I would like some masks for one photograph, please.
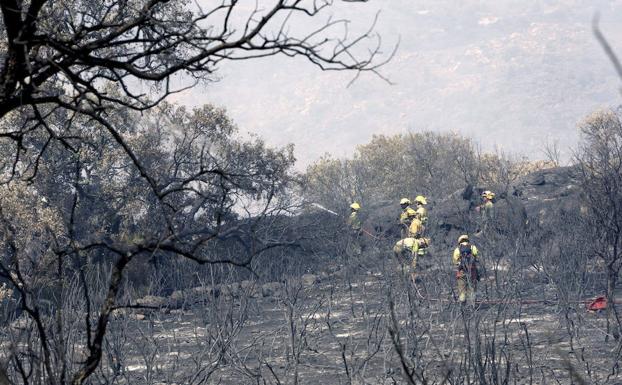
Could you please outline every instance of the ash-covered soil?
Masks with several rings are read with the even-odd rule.
[[[462,306],[455,303],[453,273],[444,266],[443,260],[430,257],[421,263],[419,279],[416,286],[396,261],[382,259],[362,265],[355,259],[329,274],[304,276],[279,283],[236,285],[237,290],[198,288],[193,300],[151,311],[119,313],[111,325],[102,366],[97,376],[110,383],[153,384],[290,384],[513,383],[591,383],[622,384],[618,366],[622,345],[606,333],[605,313],[588,313],[581,298],[561,298],[559,290],[540,272],[531,268],[510,271],[501,264],[489,268],[480,288],[476,306]]]

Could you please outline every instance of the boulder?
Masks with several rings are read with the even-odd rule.
[[[185,302],[186,302],[186,298],[184,292],[181,290],[176,290],[168,297],[169,305],[171,308],[175,309],[179,309],[183,307]]]
[[[169,301],[166,297],[148,295],[144,297],[137,300],[136,303],[141,306],[144,306],[156,308],[160,308],[169,306]]]
[[[190,289],[174,291],[168,298],[169,307],[174,308],[187,308],[191,306],[203,304],[208,298],[214,296],[218,297],[220,293],[220,289],[218,286],[214,287],[206,286],[201,286]]]
[[[240,282],[240,295],[251,297],[256,297],[259,293],[259,288],[256,282],[248,280],[245,280]]]
[[[141,313],[130,313],[129,318],[135,320],[141,321],[146,319],[146,315]]]
[[[400,234],[400,228],[398,220],[401,209],[399,205],[394,202],[384,201],[365,209],[364,218],[362,225],[364,230],[379,238],[399,238]]]
[[[305,274],[301,276],[301,281],[304,287],[310,287],[320,282],[320,280],[318,276],[313,274]]]
[[[576,167],[559,167],[536,171],[526,176],[512,186],[512,195],[520,200],[526,212],[527,217],[531,220],[535,220],[540,225],[545,225],[558,218],[560,210],[568,212],[580,210],[580,184],[578,170]]]
[[[240,284],[241,283],[235,282],[234,283],[228,284],[222,284],[217,286],[220,290],[220,295],[230,298],[239,298],[241,289]]]
[[[278,282],[271,282],[264,284],[261,288],[262,296],[265,297],[272,297],[280,295],[282,291],[282,286],[283,285]]]

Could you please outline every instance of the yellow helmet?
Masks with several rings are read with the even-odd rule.
[[[482,195],[482,197],[489,199],[493,199],[495,197],[495,193],[489,190],[485,190],[487,191],[483,191],[481,195]]]
[[[418,195],[415,199],[415,201],[422,204],[422,205],[426,205],[427,203],[427,201],[425,197],[421,195]]]
[[[400,201],[400,205],[410,205],[411,203],[411,201],[407,198],[402,198]]]
[[[458,239],[458,243],[467,242],[469,241],[469,236],[465,234],[461,235],[460,235]]]
[[[354,210],[359,210],[361,207],[359,203],[355,202],[354,202],[349,206]]]

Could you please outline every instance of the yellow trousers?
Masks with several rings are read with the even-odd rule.
[[[464,304],[467,300],[471,303],[474,303],[476,295],[477,281],[473,279],[466,274],[463,273],[457,277],[457,281],[458,301]]]

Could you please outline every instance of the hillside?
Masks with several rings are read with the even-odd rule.
[[[285,250],[288,254],[269,254],[258,260],[260,276],[247,275],[247,279],[237,281],[231,271],[220,281],[200,280],[202,270],[196,266],[177,285],[186,286],[166,294],[134,296],[129,288],[120,301],[130,303],[114,311],[104,345],[104,357],[92,380],[101,383],[130,384],[360,384],[451,383],[499,384],[512,383],[620,383],[620,341],[607,332],[606,312],[586,312],[586,305],[605,290],[603,269],[594,258],[577,265],[577,256],[556,248],[566,226],[574,225],[558,221],[564,211],[577,212],[579,192],[575,168],[550,168],[529,173],[498,194],[495,222],[481,228],[475,208],[481,187],[468,188],[431,202],[429,232],[434,242],[429,253],[419,259],[417,280],[413,282],[404,261],[392,257],[394,205],[380,205],[369,213],[364,225],[370,232],[358,240],[348,237],[340,218],[322,211],[280,218],[281,226],[291,232],[314,228],[324,230],[322,243],[306,238],[304,247]],[[448,260],[458,234],[470,231],[481,253],[482,267],[476,302],[471,306],[456,303],[455,271]],[[30,319],[23,314],[2,327],[4,352],[10,351],[10,340],[32,327]],[[77,363],[84,358],[84,350],[75,345],[72,356]],[[162,292],[154,282],[153,291]],[[197,277],[200,283],[188,286]],[[76,314],[78,321],[87,314]],[[8,313],[10,303],[3,301]]]
[[[390,2],[369,2],[356,7],[357,17],[350,25],[351,33],[361,30],[373,21],[378,10],[377,32],[381,35],[385,54],[399,41],[399,47],[393,60],[380,71],[393,83],[389,84],[371,74],[364,74],[348,88],[352,75],[343,73],[317,73],[314,67],[301,60],[276,58],[248,63],[228,63],[222,66],[222,82],[204,90],[196,89],[176,98],[193,105],[208,101],[225,106],[242,129],[259,134],[275,145],[296,144],[296,153],[302,168],[326,152],[339,156],[350,156],[356,145],[368,142],[372,134],[392,134],[423,130],[442,131],[453,130],[476,140],[489,150],[499,146],[507,152],[539,158],[544,143],[558,141],[563,150],[577,143],[576,123],[595,108],[620,104],[617,86],[619,79],[591,33],[591,20],[596,12],[600,12],[602,29],[616,48],[622,34],[621,4],[614,1],[531,1],[528,6],[522,3],[463,1],[425,1],[398,0]],[[335,18],[352,16],[336,9]]]
[[[568,383],[572,380],[618,384],[619,342],[606,336],[605,314],[585,312],[587,302],[602,291],[602,274],[595,265],[584,266],[580,274],[564,272],[550,256],[542,258],[543,248],[503,252],[494,249],[504,246],[495,230],[484,231],[474,238],[483,253],[485,273],[479,285],[478,301],[474,307],[458,305],[455,301],[454,273],[448,261],[454,234],[464,231],[453,219],[467,214],[477,193],[476,187],[470,195],[457,192],[440,201],[429,211],[438,235],[443,231],[447,240],[435,239],[434,251],[419,261],[419,278],[415,284],[387,250],[395,239],[382,238],[390,233],[376,233],[377,238],[367,239],[364,253],[335,253],[308,274],[287,277],[277,282],[265,282],[255,279],[216,285],[204,285],[188,290],[177,291],[166,297],[148,296],[136,302],[143,306],[151,306],[152,310],[123,310],[116,313],[108,348],[111,353],[123,351],[123,355],[111,355],[100,375],[120,383],[318,384],[388,384],[413,382],[488,383]],[[544,229],[550,213],[575,207],[578,195],[574,168],[556,168],[537,171],[517,181],[497,202],[500,223],[520,212],[523,221],[519,225]],[[563,277],[575,277],[578,286]]]
[[[563,301],[556,297],[554,288],[539,279],[517,281],[506,272],[498,271],[498,278],[483,283],[482,300],[474,310],[464,309],[452,302],[451,273],[427,266],[417,291],[399,271],[394,261],[388,260],[368,267],[371,271],[346,265],[337,272],[312,281],[289,280],[270,293],[261,294],[251,289],[234,295],[203,296],[201,302],[185,310],[154,311],[138,318],[130,315],[115,320],[111,348],[119,349],[124,336],[133,336],[123,346],[127,351],[117,362],[117,376],[113,377],[111,368],[104,371],[121,383],[197,383],[201,380],[211,383],[234,384],[307,384],[372,383],[377,384],[406,383],[396,346],[400,346],[405,362],[418,370],[412,377],[438,382],[447,379],[453,382],[472,381],[476,383],[500,382],[569,383],[571,377],[598,378],[617,378],[616,355],[610,352],[618,343],[605,341],[602,332],[604,325],[603,315],[586,313],[583,303]],[[535,298],[544,301],[534,304],[528,301]],[[502,281],[502,289],[494,289]]]

